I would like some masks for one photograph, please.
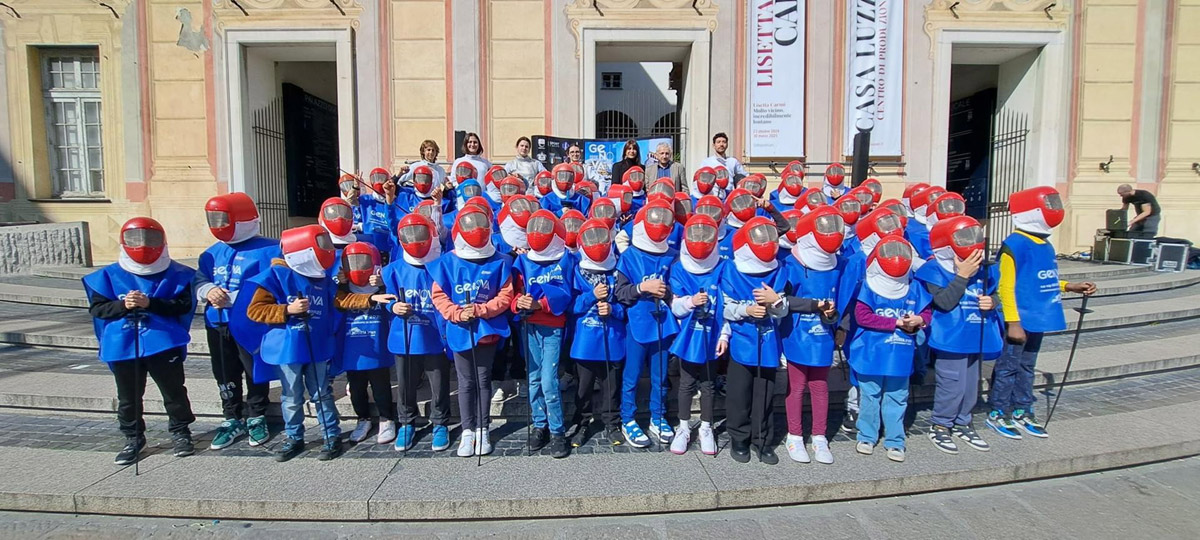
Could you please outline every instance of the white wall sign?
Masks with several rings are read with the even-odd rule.
[[[749,64],[748,83],[749,109],[747,117],[749,139],[748,144],[749,154],[754,157],[796,157],[804,155],[805,67],[805,16],[806,2],[801,0],[752,0],[752,11],[749,21]]]
[[[848,3],[848,42],[847,75],[845,151],[848,155],[853,149],[853,137],[861,129],[871,130],[871,156],[901,156],[903,61],[903,16],[904,2],[900,0],[853,0]]]

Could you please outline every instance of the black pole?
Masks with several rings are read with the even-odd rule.
[[[408,320],[412,313],[410,308],[410,313],[402,317],[403,324],[404,346],[403,364],[402,369],[403,379],[399,385],[400,407],[406,407],[406,396],[407,398],[406,386],[410,381],[412,375],[409,370],[411,366],[410,349],[410,326]],[[399,293],[402,302],[407,303],[407,297],[405,288],[400,288]],[[408,448],[413,443],[409,440],[403,451],[406,457]],[[399,436],[399,430],[396,435]]]
[[[526,368],[527,384],[527,394],[529,394],[528,382],[531,378],[531,373],[528,348],[531,347],[531,340],[527,320],[531,313],[526,311],[520,311],[521,318],[522,344],[520,352],[521,356]],[[532,436],[532,393],[527,398],[527,438],[526,442],[527,456],[532,456],[532,448],[529,443]]]
[[[604,332],[602,337],[605,361],[606,375],[604,389],[604,400],[606,411],[601,415],[602,419],[610,414],[613,404],[611,400],[612,378],[613,378],[610,347],[608,342],[609,332],[609,316],[603,316],[602,321]],[[610,287],[604,301],[609,302],[610,316],[612,307],[610,300],[612,292]],[[608,289],[608,276],[600,274],[600,275]],[[591,395],[591,387],[586,391]],[[606,425],[605,434],[608,431]],[[612,445],[611,439],[608,444]]]
[[[660,402],[664,409],[664,417],[668,408],[666,401],[666,391],[668,372],[666,361],[663,357],[664,350],[663,343],[663,326],[665,317],[664,304],[662,299],[656,297],[654,315],[656,320],[657,334],[658,340],[657,344],[658,350],[658,361],[661,365],[660,382]],[[662,426],[658,426],[660,442],[662,444]],[[653,422],[653,413],[651,410],[651,422]],[[661,418],[660,421],[667,421],[666,418]]]
[[[323,414],[322,391],[328,376],[328,371],[326,377],[318,381],[317,388],[318,390],[313,397],[316,405],[317,418],[321,431],[323,441],[328,442],[327,433],[322,421]],[[311,314],[307,311],[297,316],[302,322],[302,330],[305,336],[310,362],[314,367],[314,377],[316,374],[315,366],[316,362],[314,351],[312,344],[311,328],[308,322]],[[298,291],[296,295],[298,299],[305,299],[305,296]]]
[[[758,381],[762,379],[761,371],[762,365],[762,349],[765,331],[762,320],[755,322],[757,332],[758,342],[756,364],[755,384],[752,384],[751,393],[752,402],[750,415],[754,430],[752,432],[757,431],[760,440],[759,449],[760,460],[766,444],[766,435],[763,433],[762,426],[766,421],[766,387],[765,380],[763,380],[764,392],[763,406],[761,410],[760,418],[758,422],[753,422],[753,394]]]
[[[1072,344],[1067,363],[1064,373],[1054,400],[1048,413],[1045,425],[1048,426],[1066,383],[1076,351],[1085,315],[1093,311],[1087,308],[1089,296],[1084,296],[1080,307],[1074,309],[1079,315],[1076,330],[1075,328]]]
[[[860,130],[854,136],[853,143],[852,172],[852,178],[851,187],[855,187],[861,184],[867,178],[867,174],[869,167],[869,159],[871,140],[871,130]]]
[[[144,390],[146,381],[141,379],[142,373],[142,365],[140,341],[141,323],[146,314],[139,308],[135,308],[126,316],[134,323],[135,331],[134,341],[135,355],[134,359],[135,365],[135,380],[138,384],[141,396],[134,400],[135,410],[135,429],[141,427],[141,435],[135,435],[135,448],[138,444],[137,437],[145,438],[144,422],[142,418],[143,412],[142,400],[144,396]],[[141,448],[134,456],[135,477],[140,475],[140,460]]]
[[[478,313],[473,313],[472,319],[468,323],[470,333],[472,374],[475,379],[476,389],[476,405],[479,415],[478,421],[479,425],[479,436],[476,441],[479,450],[477,453],[477,467],[482,466],[482,456],[483,442],[481,439],[483,435],[483,427],[485,414],[482,396],[482,392],[478,389],[479,377],[478,365],[476,351],[476,328]],[[466,290],[466,302],[467,306],[472,306],[471,290]]]

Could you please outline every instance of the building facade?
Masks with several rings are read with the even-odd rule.
[[[114,259],[118,227],[131,215],[150,215],[165,224],[175,256],[194,255],[210,243],[201,207],[212,194],[241,189],[294,223],[344,170],[395,169],[417,157],[421,140],[436,140],[445,159],[453,159],[456,131],[477,132],[493,162],[510,160],[517,137],[536,134],[584,138],[612,132],[611,115],[602,115],[613,82],[599,66],[626,63],[670,63],[679,156],[689,171],[708,153],[711,133],[729,133],[732,153],[763,172],[774,163],[802,157],[816,176],[828,163],[848,161],[854,129],[872,125],[872,172],[896,195],[906,181],[972,189],[990,181],[991,198],[1031,185],[1055,185],[1063,192],[1069,214],[1056,239],[1063,253],[1087,248],[1107,209],[1119,207],[1116,185],[1129,183],[1157,194],[1164,214],[1160,235],[1200,239],[1200,156],[1200,53],[1200,34],[1185,30],[1200,24],[1200,0],[963,0],[718,1],[714,0],[174,0],[8,0],[0,7],[0,221],[89,221],[97,260]]]

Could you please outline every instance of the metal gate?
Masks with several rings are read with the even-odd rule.
[[[264,237],[278,238],[283,230],[288,227],[288,205],[283,113],[281,98],[276,98],[268,105],[253,112],[252,131],[254,135],[255,170],[258,199],[257,203],[260,215],[261,233]]]
[[[1008,208],[1008,199],[1011,194],[1025,188],[1025,171],[1028,136],[1028,115],[1009,110],[1000,110],[992,117],[990,153],[989,159],[990,171],[986,189],[987,210],[986,217],[986,232],[990,251],[996,252],[1005,238],[1013,231],[1012,218]]]

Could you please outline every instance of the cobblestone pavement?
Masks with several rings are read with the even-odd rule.
[[[1200,401],[1200,369],[1190,369],[1068,387],[1055,413],[1056,420],[1101,416]],[[115,452],[125,444],[111,415],[90,413],[65,413],[56,415],[41,412],[0,409],[0,446]],[[521,456],[525,454],[525,421],[514,421],[494,424],[492,434],[497,456]],[[657,444],[645,449],[636,449],[626,445],[612,446],[604,437],[594,422],[591,434],[583,446],[573,451],[581,456],[610,453],[661,452],[666,449]],[[170,445],[165,416],[147,416],[147,438],[154,451],[167,451]],[[347,452],[347,458],[396,458],[399,454],[389,445],[375,445],[372,437],[365,443],[356,445]],[[242,442],[220,451],[220,455],[264,456],[282,439],[277,435],[283,427],[276,422],[270,425],[274,438],[266,447],[252,448]],[[418,430],[415,448],[406,454],[406,458],[450,458],[454,451],[432,452],[430,445],[430,432],[427,426]],[[929,405],[909,406],[909,436],[919,436],[929,429]],[[199,446],[206,448],[219,424],[217,419],[200,419],[191,426]],[[1051,390],[1040,393],[1038,409],[1043,419],[1054,396]],[[780,443],[786,430],[786,418],[777,414],[774,418],[776,444]],[[319,432],[311,420],[306,436],[312,449],[319,448]],[[834,410],[830,412],[829,426],[834,430],[842,421],[842,412]],[[722,450],[728,445],[728,438],[718,422],[719,445]],[[354,419],[343,419],[342,426],[346,434],[354,427]],[[852,440],[839,431],[831,440],[845,443]],[[218,453],[203,451],[196,454],[201,458]],[[984,430],[981,418],[976,421],[978,429]],[[987,410],[981,406],[976,409],[977,415]],[[315,459],[315,452],[309,452],[305,457]],[[457,429],[450,434],[457,441]],[[541,453],[548,456],[548,448]]]
[[[1200,457],[1078,476],[955,491],[847,502],[694,513],[563,519],[408,523],[292,522],[233,521],[0,512],[0,539],[92,539],[136,540],[148,538],[289,539],[441,538],[588,539],[592,538],[699,539],[819,538],[823,540],[942,539],[1074,539],[1097,540],[1159,539],[1196,539],[1200,532]]]

